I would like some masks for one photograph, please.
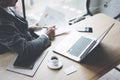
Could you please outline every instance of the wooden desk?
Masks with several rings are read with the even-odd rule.
[[[79,27],[84,27],[88,26],[93,27],[93,33],[88,33],[86,34],[90,34],[96,37],[100,36],[112,23],[116,23],[115,25],[102,42],[102,43],[91,52],[92,54],[85,58],[82,63],[78,63],[73,61],[58,54],[54,53],[48,53],[46,57],[39,68],[34,76],[35,77],[31,77],[19,74],[12,72],[6,70],[6,68],[9,64],[12,59],[14,58],[14,54],[10,53],[5,54],[1,55],[0,56],[0,80],[95,80],[99,78],[99,77],[103,75],[118,64],[120,64],[120,22],[117,21],[103,14],[98,14],[85,20],[75,24],[70,27],[74,27],[75,29],[79,29]],[[52,70],[47,67],[47,62],[50,57],[54,55],[55,55],[60,59],[63,61],[63,65],[62,69],[58,70]],[[77,68],[77,72],[73,73],[74,74],[67,75],[62,71],[66,68],[73,65]],[[56,37],[55,41],[53,41],[52,46],[48,49],[53,49],[58,43],[59,45],[59,41],[61,41],[67,35],[63,35],[63,36]]]

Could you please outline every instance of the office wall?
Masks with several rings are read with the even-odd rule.
[[[114,17],[118,14],[120,13],[120,0],[91,0],[91,6],[90,4],[91,8],[91,12],[93,10],[95,12],[99,12],[103,13],[112,17]]]

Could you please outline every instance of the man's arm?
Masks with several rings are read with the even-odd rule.
[[[16,66],[21,66],[25,67],[26,65],[29,66],[36,61],[36,60],[42,53],[45,49],[51,45],[51,42],[50,41],[46,36],[42,35],[36,39],[29,41],[27,41],[24,37],[24,35],[23,35],[18,31],[16,29],[14,25],[15,24],[10,23],[8,24],[7,22],[7,24],[0,26],[1,27],[0,32],[0,43],[7,47],[8,49],[17,53],[18,53],[18,57],[19,61],[17,62],[22,63],[24,64],[16,64]]]

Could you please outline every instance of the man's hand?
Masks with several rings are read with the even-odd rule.
[[[35,31],[37,30],[41,30],[43,28],[37,24],[39,23],[36,23],[36,24],[30,27],[29,29]]]
[[[51,27],[49,27],[46,31],[45,33],[47,34],[50,40],[54,40],[55,38],[55,26]]]

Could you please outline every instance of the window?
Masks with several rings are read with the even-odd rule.
[[[41,15],[46,6],[49,6],[65,14],[67,20],[68,19],[75,17],[79,15],[80,17],[80,14],[85,14],[86,12],[86,8],[85,10],[86,6],[86,0],[23,0],[25,1],[26,13],[27,18],[30,24],[32,24],[37,21],[39,20],[39,18]],[[17,9],[22,12],[22,9],[20,9],[21,0],[19,0],[18,4],[17,5]]]

